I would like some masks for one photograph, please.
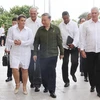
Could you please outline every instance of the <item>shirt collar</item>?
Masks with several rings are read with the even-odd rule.
[[[91,19],[90,20],[89,19],[90,23],[95,23],[95,22]],[[100,20],[98,18],[98,21],[96,23],[98,23],[99,22],[100,24]]]
[[[71,20],[66,24],[64,22],[63,20],[63,26],[64,25],[68,25],[71,24]]]
[[[50,25],[50,30],[52,28],[53,30],[53,25],[51,23]],[[42,25],[42,29],[45,29],[44,25],[43,27]]]
[[[30,16],[30,20],[35,23],[38,23],[38,19],[37,17],[35,21],[33,21]]]
[[[18,24],[16,25],[16,29],[19,29]],[[27,28],[25,25],[23,29],[26,30]]]

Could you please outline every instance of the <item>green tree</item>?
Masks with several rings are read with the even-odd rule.
[[[86,18],[88,14],[88,12],[86,12],[82,13],[78,18],[80,19],[83,18],[87,19]]]
[[[10,9],[10,11],[6,11],[1,5],[0,8],[0,27],[3,23],[5,26],[5,28],[6,34],[8,29],[12,24],[12,18],[21,14],[23,14],[27,17],[29,17],[29,10],[31,6],[23,5],[25,6],[18,7],[20,6],[15,6]]]
[[[58,26],[62,21],[62,19],[57,19],[59,20],[52,20],[52,24],[57,25]]]
[[[1,5],[0,8],[0,15],[4,13],[6,11]]]
[[[20,7],[18,6],[14,6],[14,7],[10,9],[10,13],[16,15],[24,14],[28,19],[29,15],[29,9],[32,7],[30,6],[24,5]]]

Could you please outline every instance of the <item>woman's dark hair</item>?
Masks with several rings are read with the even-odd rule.
[[[22,18],[26,18],[26,16],[21,14],[21,15],[18,16],[18,20],[20,20]]]

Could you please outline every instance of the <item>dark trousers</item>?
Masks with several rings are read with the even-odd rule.
[[[57,55],[56,57],[42,58],[40,59],[41,69],[42,79],[42,83],[45,88],[49,90],[50,93],[55,92],[56,84],[56,67],[57,59]]]
[[[19,69],[19,75],[21,76],[19,76],[21,83],[22,81],[22,72],[20,67]]]
[[[69,59],[69,55],[71,55],[71,66],[70,73],[72,76],[75,75],[76,69],[77,71],[78,63],[78,49],[76,48],[72,50],[70,50],[64,49],[64,55],[62,67],[62,71],[63,81],[66,82],[64,83],[69,82],[68,73],[68,67]]]
[[[6,40],[6,36],[1,36],[1,43],[3,39],[4,40],[4,44],[2,45],[5,45]]]
[[[7,77],[12,77],[12,69],[10,67],[10,62],[8,59],[8,65],[7,73]],[[8,57],[9,60],[9,55],[10,56],[8,53]]]
[[[33,59],[33,50],[31,50],[31,56],[29,68],[28,70],[29,78],[30,83],[34,85],[35,82],[34,81],[36,73],[34,73],[35,69],[34,68],[34,63],[35,63]],[[39,68],[40,66],[40,61],[39,50],[38,52],[36,64],[36,67]]]
[[[99,53],[89,52],[91,53],[86,53],[87,57],[86,61],[87,59],[87,63],[89,78],[90,86],[96,86],[97,93],[100,93],[100,53]]]
[[[82,66],[84,74],[84,77],[87,78],[88,76],[88,71],[86,63],[86,58],[82,58]]]
[[[83,72],[82,60],[83,59],[80,53],[80,72]]]

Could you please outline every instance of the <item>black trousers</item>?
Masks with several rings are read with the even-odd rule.
[[[75,75],[76,69],[77,71],[78,63],[78,49],[76,48],[72,50],[70,50],[64,49],[64,55],[62,67],[62,73],[63,81],[66,82],[64,83],[69,82],[68,73],[68,67],[69,59],[69,55],[71,55],[71,66],[70,73],[71,75]]]
[[[36,73],[34,73],[35,69],[34,68],[34,63],[35,63],[33,59],[33,50],[31,50],[31,56],[29,68],[28,70],[29,78],[30,83],[34,85],[35,82],[34,81]],[[38,50],[38,54],[36,63],[36,67],[39,68],[40,68],[40,58],[39,54],[40,55]],[[40,87],[39,85],[38,87]]]
[[[7,77],[12,77],[12,69],[10,67],[10,61],[8,61],[8,66],[7,73]],[[8,58],[9,60],[9,56],[10,56],[8,53]]]
[[[96,86],[97,93],[100,93],[100,53],[88,52],[90,53],[86,53],[87,57],[86,61],[87,59],[87,63],[89,78],[90,86]]]
[[[80,55],[80,72],[84,72],[83,70],[82,59],[83,61],[81,54]]]
[[[41,68],[42,79],[42,83],[44,87],[48,89],[50,93],[55,92],[56,84],[56,66],[57,60],[57,56],[53,57],[45,58],[41,58],[40,60]]]
[[[84,73],[84,77],[87,78],[88,76],[88,71],[86,63],[86,58],[82,58],[82,68]]]
[[[4,40],[4,44],[2,45],[5,45],[6,40],[6,36],[1,36],[1,41]]]

